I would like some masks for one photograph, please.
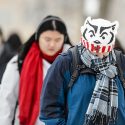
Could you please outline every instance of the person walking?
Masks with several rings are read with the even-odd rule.
[[[112,22],[101,18],[97,19],[92,19],[89,16],[85,21],[84,25],[81,28],[81,36],[80,43],[74,47],[77,49],[75,51],[69,50],[65,53],[60,55],[54,62],[49,69],[44,81],[41,97],[40,115],[39,117],[42,122],[46,125],[124,125],[125,121],[125,93],[124,95],[125,89],[125,81],[122,76],[125,72],[125,55],[121,54],[118,54],[118,51],[114,50],[115,40],[117,32],[119,25],[118,21]],[[74,75],[73,68],[75,65],[73,57],[78,57],[79,61],[75,60],[81,64],[76,66]]]
[[[2,85],[0,91],[0,121],[2,125],[41,125],[38,118],[40,110],[39,111],[40,101],[40,95],[42,88],[44,79],[47,71],[50,66],[58,55],[62,52],[67,50],[71,45],[71,43],[68,35],[66,26],[63,20],[59,17],[51,15],[48,15],[48,16],[44,18],[38,27],[36,31],[22,47],[20,51],[17,55],[12,58],[8,64],[2,79]]]

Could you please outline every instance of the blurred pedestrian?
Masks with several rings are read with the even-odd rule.
[[[44,79],[47,71],[57,56],[62,52],[68,49],[71,45],[71,43],[68,35],[66,26],[62,19],[56,16],[49,15],[43,19],[41,23],[38,27],[34,34],[30,37],[28,41],[22,46],[21,50],[18,55],[13,58],[12,59],[8,64],[2,79],[2,84],[0,92],[0,121],[2,125],[12,125],[12,122],[14,122],[14,125],[42,125],[39,122],[38,115],[39,117],[40,95]]]
[[[11,35],[9,36],[7,41],[5,43],[4,41],[2,45],[3,47],[0,58],[0,82],[1,84],[1,80],[7,64],[12,57],[18,53],[19,49],[20,45],[21,47],[22,42],[20,36],[16,33],[11,33],[13,34],[9,34]]]
[[[19,34],[15,32],[16,33],[11,33],[7,41],[6,42],[8,48],[8,52],[10,55],[12,57],[19,52],[19,50],[22,44],[22,40]]]

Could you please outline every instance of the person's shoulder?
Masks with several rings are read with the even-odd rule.
[[[65,52],[72,46],[68,44],[64,44],[63,48],[63,52]]]
[[[119,50],[115,50],[116,57],[116,61],[119,66],[120,64],[121,69],[124,70],[125,70],[125,64],[124,66],[125,62],[125,53],[123,53],[123,52]]]
[[[18,68],[17,61],[18,56],[17,55],[15,56],[8,62],[3,75],[2,79],[2,83],[1,84],[9,82],[8,83],[12,82],[11,81],[12,79],[13,82],[13,84],[16,79],[18,80],[19,76],[19,72]],[[10,81],[6,81],[9,79],[11,78],[11,80]]]
[[[74,45],[76,46],[71,46],[65,51],[60,54],[62,57],[60,57],[61,59],[67,61],[65,60],[70,61],[70,64],[73,60],[73,57],[76,56],[80,57],[79,56],[78,49],[78,45]]]
[[[71,59],[72,59],[70,54],[68,50],[67,51],[60,53],[53,63],[52,65],[56,66],[57,67],[63,67],[64,70],[66,67],[66,69],[70,67],[71,63]],[[64,69],[64,67],[65,67],[65,68]]]
[[[17,63],[18,57],[18,55],[13,56],[10,60],[9,63]]]
[[[7,64],[7,67],[16,67],[17,69],[17,65],[18,55],[14,55],[16,56],[13,56]]]
[[[115,52],[116,56],[120,57],[121,58],[125,61],[125,53],[123,51],[115,49]]]
[[[67,50],[59,54],[59,56],[58,57],[62,60],[66,60],[64,61],[68,60],[67,61],[69,60],[70,62],[71,58],[71,54],[69,50],[70,48],[70,46]]]

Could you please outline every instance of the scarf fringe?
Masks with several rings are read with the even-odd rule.
[[[117,113],[118,115],[118,108],[114,107],[111,107],[111,116],[110,121],[114,122],[115,124],[115,122],[118,117]]]
[[[112,107],[111,110],[111,116],[109,116],[105,115],[98,111],[99,110],[94,111],[93,115],[90,115],[86,114],[85,119],[85,121],[83,125],[91,125],[92,123],[98,125],[108,125],[110,121],[111,122],[115,123],[115,122],[117,118],[117,108],[116,107]]]

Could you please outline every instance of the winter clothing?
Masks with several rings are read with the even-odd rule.
[[[99,62],[99,60],[93,62],[89,61],[87,61],[86,65],[89,65],[90,63],[94,64],[93,70],[94,69],[97,73],[97,68],[96,68],[94,63],[98,63],[102,64],[100,65],[100,69],[103,74],[96,74],[92,73],[79,74],[79,76],[77,80],[71,88],[70,88],[67,93],[67,87],[69,82],[71,78],[71,67],[72,57],[70,52],[61,55],[56,59],[49,69],[44,81],[43,89],[42,90],[41,99],[40,120],[46,124],[44,125],[58,125],[56,124],[65,125],[83,125],[85,122],[85,117],[86,111],[89,116],[90,112],[88,111],[92,110],[89,105],[94,102],[95,102],[95,106],[99,106],[101,107],[93,107],[93,109],[99,109],[99,111],[105,112],[104,108],[100,108],[102,107],[100,106],[105,106],[100,104],[104,98],[102,97],[103,93],[103,91],[99,94],[94,96],[94,94],[96,94],[100,91],[97,86],[96,88],[94,87],[98,85],[97,81],[101,80],[101,84],[103,82],[102,78],[104,78],[104,88],[109,77],[105,76],[102,75],[104,75],[103,70],[104,67],[108,66],[111,62],[104,66],[103,63]],[[112,73],[116,76],[114,76],[110,79],[113,84],[111,85],[114,89],[116,85],[117,87],[117,92],[116,90],[116,89],[112,90],[110,97],[110,101],[115,101],[111,103],[111,106],[117,105],[117,93],[118,93],[118,99],[117,120],[115,117],[115,122],[110,121],[109,125],[124,125],[125,121],[125,99],[124,90],[121,82],[119,77],[116,72],[116,68],[111,66],[110,71],[106,71]],[[90,121],[88,125],[96,125]],[[87,56],[87,53],[85,53],[84,57],[88,57],[87,58],[87,60],[90,55]],[[94,91],[97,87],[98,91]],[[116,92],[116,95],[112,95],[112,94]],[[80,60],[85,63],[85,60]],[[102,96],[98,98],[97,97],[98,95]],[[108,92],[106,90],[106,92],[104,95]],[[125,62],[125,58],[124,56],[124,60]],[[94,111],[90,113],[94,113]],[[115,100],[112,99],[116,98]],[[107,102],[102,102],[104,103],[108,102],[106,101]],[[97,124],[100,125],[102,124]]]
[[[43,82],[43,64],[42,59],[41,52],[37,43],[35,42],[34,42],[25,59],[22,69],[20,77],[20,82],[19,99],[19,106],[20,114],[19,112],[20,123],[21,125],[26,124],[30,124],[29,122],[34,125],[37,117],[39,114],[39,99],[40,94],[39,94],[41,90]],[[31,68],[32,67],[34,68]],[[31,85],[28,85],[29,84]]]
[[[15,56],[11,59],[7,65],[5,72],[3,75],[2,82],[0,90],[0,120],[2,125],[12,125],[13,120],[14,118],[15,120],[15,125],[17,124],[17,125],[19,124],[17,118],[15,119],[15,115],[17,117],[17,113],[18,109],[17,107],[15,111],[15,108],[17,104],[18,96],[19,80],[19,75],[17,63],[17,55]]]
[[[19,71],[18,71],[17,58],[18,58],[18,56],[16,56],[11,59],[11,61],[9,63],[8,62],[7,69],[6,69],[2,79],[2,86],[1,86],[1,90],[0,90],[0,120],[2,125],[12,125],[13,120],[15,116],[14,125],[19,125],[19,119],[18,116],[19,116],[19,108],[17,103],[18,102],[18,95],[22,101],[22,102],[20,102],[21,103],[24,104],[24,100],[28,99],[28,100],[31,99],[32,95],[28,96],[26,94],[25,92],[23,97],[23,94],[21,94],[19,95]],[[26,109],[26,110],[24,110],[23,106],[20,107],[20,109],[23,109],[23,110],[21,114],[23,113],[26,113],[26,114],[24,114],[23,116],[27,115],[34,115],[32,118],[34,118],[34,116],[36,117],[38,114],[37,113],[39,113],[39,111],[36,111],[36,108],[37,110],[39,109],[39,104],[38,104],[39,102],[38,102],[39,94],[41,94],[39,93],[40,92],[40,90],[36,92],[38,92],[38,96],[37,95],[35,95],[36,97],[33,98],[37,100],[37,102],[36,102],[37,104],[34,103],[35,101],[34,102],[30,102],[28,105],[28,101],[26,103],[27,106],[29,105],[29,107],[30,109]],[[49,67],[50,67],[51,63],[48,62],[48,61],[45,60],[45,59],[41,59],[39,60],[39,51],[35,51],[38,54],[38,60],[39,60],[39,63],[43,64],[43,71],[41,72],[41,71],[38,73],[38,74],[35,75],[36,76],[37,75],[37,77],[39,76],[38,81],[40,83],[40,81],[41,81],[41,85],[40,84],[38,84],[38,87],[36,87],[40,89],[41,87],[39,88],[39,86],[41,86],[42,85],[42,79],[44,79],[44,78]],[[36,63],[34,62],[35,60],[32,61],[32,62],[34,65],[32,67],[29,67],[29,69],[27,69],[28,72],[30,71],[30,72],[35,73],[35,68],[34,68],[36,66],[37,60],[36,60]],[[30,49],[31,51],[29,51],[29,53],[33,53],[31,51],[33,51],[33,49],[38,50],[37,47],[35,43],[33,43],[34,48],[31,47],[32,49]],[[66,44],[64,45],[63,51],[66,51],[70,46]],[[41,125],[41,123],[39,122],[38,117],[37,120],[36,119],[34,125]],[[28,53],[27,56],[25,57],[25,60],[24,63],[27,63],[30,64],[31,62],[30,62],[31,60],[28,60],[26,61],[26,58],[29,58],[27,57],[28,56]],[[34,106],[34,108],[33,109],[35,109],[33,110],[33,113],[29,114],[28,113],[30,111],[32,106]],[[27,79],[27,80],[31,80],[30,82],[28,82],[28,84],[35,83],[32,81],[32,79]],[[30,89],[30,90],[33,89],[33,86],[34,84],[31,85],[30,87],[32,88],[27,88]],[[23,79],[20,81],[25,80],[25,76],[26,74],[23,74],[24,75]],[[22,84],[20,87],[24,87],[26,89],[26,87],[24,86],[24,84]],[[30,122],[34,122],[34,120],[33,119],[30,119]],[[27,91],[24,91],[27,92],[31,94],[30,91],[27,90]],[[25,71],[21,70],[21,73],[23,73]],[[31,103],[32,106],[30,107],[30,103]],[[36,115],[34,115],[34,112],[36,113]],[[27,97],[24,98],[24,96],[27,96]],[[28,112],[25,112],[26,111],[28,110]],[[35,59],[32,57],[32,59]],[[42,72],[43,72],[43,75],[42,75]],[[21,92],[21,89],[20,89],[20,92]],[[17,110],[14,112],[14,110]],[[40,78],[41,80],[39,81]],[[36,55],[34,54],[34,56]],[[25,67],[25,65],[23,65]],[[33,72],[32,70],[34,70]],[[11,100],[13,101],[11,102]],[[16,105],[17,104],[17,106]],[[15,115],[16,114],[16,116]]]
[[[89,122],[94,120],[96,123],[97,124],[102,124],[100,123],[108,124],[110,120],[111,121],[115,122],[115,121],[117,117],[118,99],[118,94],[116,82],[113,78],[117,75],[118,75],[117,67],[114,65],[116,61],[116,56],[114,52],[115,51],[111,51],[108,56],[102,59],[97,56],[95,56],[92,54],[91,54],[89,50],[88,50],[80,44],[78,47],[79,52],[82,62],[88,67],[96,72],[96,83],[91,100],[90,101],[86,114],[86,116],[85,125],[89,123]]]
[[[0,118],[2,125],[7,125],[12,124],[14,116],[14,109],[19,109],[19,112],[17,111],[18,115],[18,119],[17,116],[14,121],[15,125],[41,125],[41,124],[38,119],[39,111],[39,106],[40,95],[44,78],[48,69],[52,63],[62,50],[68,49],[71,45],[70,41],[65,24],[60,18],[52,15],[48,15],[48,16],[44,18],[39,26],[32,36],[31,36],[27,42],[25,42],[21,48],[20,52],[18,54],[18,59],[16,59],[16,63],[12,64],[11,60],[6,70],[2,80],[2,84],[0,94],[2,102],[0,104],[0,109],[2,109],[0,113]],[[5,91],[8,90],[10,94],[11,93],[15,93],[13,91],[16,91],[17,97],[13,102],[15,107],[11,108],[11,103],[12,102],[10,102],[14,96],[10,97],[11,94],[8,95],[8,92]],[[13,81],[13,86],[17,85],[18,87],[11,91],[13,89],[7,87],[10,87],[5,85],[9,84]],[[56,46],[52,46],[51,43],[55,43],[55,45],[57,45],[58,43],[58,35],[59,37],[59,46]],[[53,50],[53,47],[55,47],[54,51],[52,51],[53,53],[49,55],[48,50],[50,49],[50,54],[52,50]],[[8,72],[11,67],[14,73],[12,75],[11,72]],[[18,78],[12,79],[11,78],[15,78],[15,73],[19,75]],[[4,105],[9,107],[7,111],[7,113],[4,106]],[[48,32],[46,31],[50,31],[52,33],[52,37]],[[12,113],[10,118],[7,114]],[[55,36],[53,38],[53,34],[57,35],[57,39]],[[7,77],[8,81],[4,82],[6,78]],[[3,95],[3,91],[6,96],[1,96]],[[47,48],[47,52],[43,50]],[[4,88],[4,86],[5,86],[9,89]],[[57,31],[60,34],[56,34]],[[57,53],[56,50],[60,50]],[[11,76],[9,80],[8,78],[9,76]],[[16,124],[15,121],[19,121]],[[49,43],[48,41],[47,39],[49,39]],[[18,71],[17,69],[18,66]],[[19,86],[19,90],[18,89]],[[19,108],[18,107],[19,104]]]
[[[48,62],[48,56],[42,53],[37,43],[35,42],[34,42],[26,57],[24,62],[23,65],[20,76],[20,82],[19,99],[19,103],[20,107],[19,108],[20,112],[19,116],[20,120],[20,124],[23,125],[25,123],[27,125],[34,125],[39,114],[39,107],[40,93],[42,88],[43,80],[43,61],[41,60],[46,59]],[[62,47],[57,53],[52,56],[51,57],[49,61],[51,64],[59,54],[60,53],[62,52]],[[29,85],[30,82],[30,87]],[[34,68],[31,68],[32,67]]]

